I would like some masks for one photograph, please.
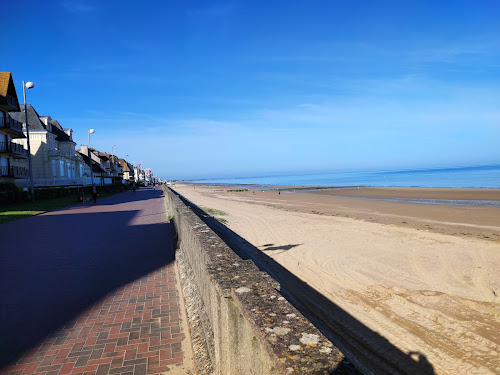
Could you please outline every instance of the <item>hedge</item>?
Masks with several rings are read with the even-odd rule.
[[[90,195],[92,190],[92,186],[74,186],[72,187],[51,187],[35,188],[35,198],[38,200],[52,199],[72,195],[78,196],[78,194],[82,193]],[[25,191],[14,183],[10,182],[2,182],[0,185],[0,205],[6,205],[14,203],[27,201],[30,199],[30,195],[29,191]],[[128,187],[120,183],[111,185],[99,186],[97,188],[99,192],[113,193],[128,190]]]

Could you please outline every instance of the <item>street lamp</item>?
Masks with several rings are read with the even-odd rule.
[[[115,145],[112,145],[112,152],[110,158],[110,167],[111,173],[112,183],[115,183],[115,166],[114,159],[115,161],[114,154],[114,149]]]
[[[125,162],[127,167],[127,169],[129,169],[128,179],[130,183],[130,168],[128,167],[129,163],[128,158],[129,158],[129,154],[124,155],[126,156]]]
[[[91,153],[91,150],[90,134],[96,133],[94,129],[89,129],[88,132],[88,154],[90,161],[91,180],[91,186],[93,186],[93,169]]]
[[[31,154],[30,147],[29,128],[28,123],[28,117],[26,99],[26,88],[30,89],[34,88],[34,83],[29,81],[25,83],[23,80],[23,92],[24,100],[25,120],[26,124],[27,142],[28,153],[29,169],[30,179],[31,195],[31,199],[34,203],[35,198],[34,193],[34,189],[33,174]]]

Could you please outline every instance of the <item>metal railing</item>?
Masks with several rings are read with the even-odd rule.
[[[27,151],[22,145],[16,143],[10,142],[0,142],[0,152],[6,153],[5,152],[13,154],[16,156],[26,157],[28,156]]]
[[[45,187],[68,186],[91,186],[91,177],[83,177],[66,178],[62,177],[58,178],[57,177],[49,178],[34,178],[34,187]],[[94,176],[93,182],[98,186],[107,185],[114,183],[111,178],[103,178]],[[29,187],[30,185],[29,179],[22,182],[16,182],[16,184],[22,187]]]
[[[24,131],[23,130],[23,123],[16,120],[9,116],[6,117],[0,117],[0,128],[7,128],[16,130],[20,132]]]
[[[28,178],[29,176],[29,171],[28,169],[23,167],[7,166],[1,166],[0,169],[0,176],[6,177],[23,178]]]

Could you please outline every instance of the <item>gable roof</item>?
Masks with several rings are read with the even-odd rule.
[[[29,128],[30,131],[44,131],[42,130],[48,131],[45,125],[41,120],[40,122],[40,117],[31,104],[26,104],[28,116]],[[25,105],[20,106],[22,112],[9,112],[9,115],[16,120],[23,123],[23,128],[25,125],[25,112],[24,114]]]
[[[102,152],[98,151],[97,150],[97,154],[100,158],[100,159],[105,161],[109,160],[109,154],[107,153]]]
[[[131,172],[131,170],[130,170],[128,162],[127,162],[123,159],[119,159],[119,162],[123,169],[123,172]]]
[[[92,160],[92,166],[93,172],[100,173],[105,172],[96,161]],[[90,166],[90,160],[89,156],[79,151],[76,151],[76,153],[78,153],[80,155],[87,166]]]
[[[48,117],[46,116],[40,116],[31,104],[27,104],[29,128],[30,131],[48,131],[47,127],[44,122],[39,119],[42,117]],[[56,136],[56,140],[60,142],[69,142],[76,143],[72,141],[69,135],[59,128],[60,126],[58,122],[59,127],[52,124],[51,121],[51,129],[50,133],[54,134]],[[25,126],[25,115],[24,111],[25,105],[20,106],[22,112],[9,112],[9,115],[16,120],[23,123],[23,129]]]
[[[10,72],[0,72],[0,104],[7,104],[7,94],[15,99],[15,106],[10,103],[9,105],[16,108],[19,112],[19,107],[17,93],[13,81],[12,76]]]
[[[75,143],[70,138],[68,134],[61,130],[57,127],[55,126],[53,126],[51,127],[52,133],[56,135],[56,140],[60,142],[70,142]]]

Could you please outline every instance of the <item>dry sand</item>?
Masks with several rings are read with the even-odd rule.
[[[176,185],[174,189],[198,205],[224,211],[228,227],[320,292],[369,328],[384,337],[404,353],[422,353],[438,374],[481,374],[500,373],[500,207],[479,207],[432,205],[350,198],[354,195],[443,199],[500,200],[500,190],[365,188],[292,193],[260,190],[227,193],[228,187]],[[346,197],[330,197],[331,193]]]

